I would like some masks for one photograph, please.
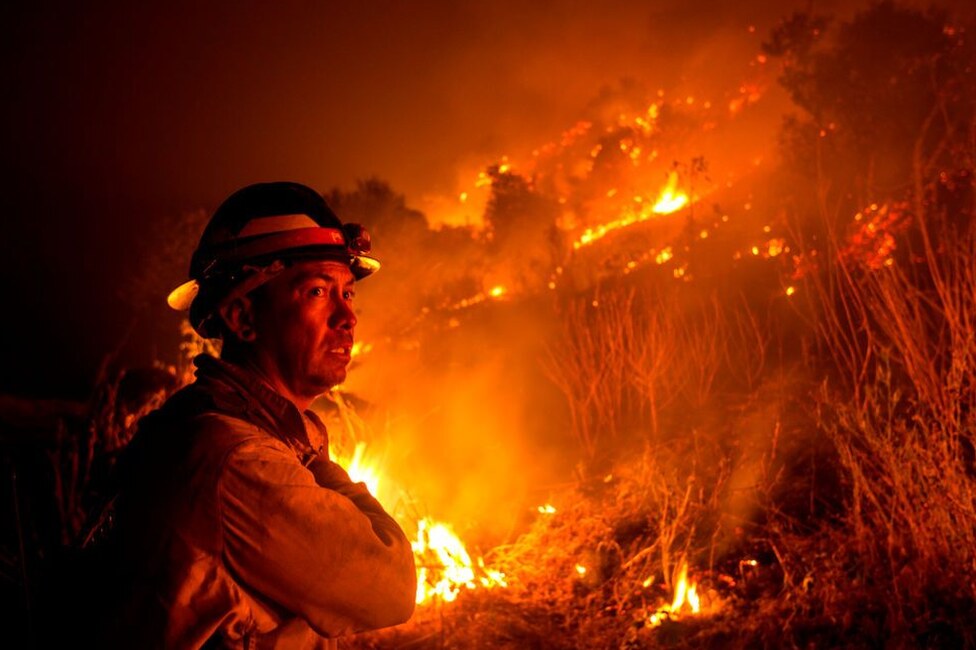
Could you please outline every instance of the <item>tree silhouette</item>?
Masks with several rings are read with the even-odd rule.
[[[782,59],[782,74],[779,80],[803,113],[789,117],[783,128],[784,155],[796,171],[819,182],[845,215],[875,200],[913,195],[918,207],[931,198],[942,172],[969,166],[957,144],[973,137],[974,90],[971,80],[974,52],[972,44],[962,37],[965,30],[953,25],[944,12],[931,10],[927,13],[883,1],[856,15],[850,22],[839,25],[832,37],[828,32],[829,18],[799,13],[780,23],[763,46],[767,54]]]
[[[493,166],[487,170],[492,182],[492,192],[485,211],[489,252],[497,262],[496,274],[514,283],[518,289],[535,290],[541,288],[553,267],[559,248],[556,221],[560,213],[558,204],[551,199],[536,192],[530,180],[521,175]]]

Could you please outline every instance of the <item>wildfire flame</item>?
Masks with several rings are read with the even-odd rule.
[[[678,177],[676,172],[670,172],[667,184],[661,191],[656,202],[652,208],[652,212],[656,214],[669,214],[683,208],[689,201],[688,195],[678,190],[677,187]]]
[[[577,250],[602,238],[613,231],[646,221],[657,216],[673,213],[685,207],[690,201],[690,197],[685,193],[677,188],[678,176],[676,172],[670,172],[666,186],[660,190],[656,201],[652,206],[641,197],[635,197],[634,203],[639,207],[629,206],[623,215],[609,222],[591,228],[587,228],[573,244],[573,249]]]
[[[448,524],[437,522],[429,518],[424,518],[417,522],[417,535],[412,545],[418,568],[416,602],[419,604],[437,599],[447,602],[455,601],[462,588],[473,589],[479,586],[490,588],[496,586],[507,587],[503,573],[485,568],[483,561],[479,558],[476,570],[464,545]]]
[[[352,458],[347,463],[337,462],[345,468],[351,479],[355,482],[360,482],[365,483],[371,494],[375,495],[379,493],[380,480],[380,476],[377,468],[368,464],[365,459],[366,442],[358,442],[355,447]]]
[[[411,543],[417,567],[417,604],[429,603],[438,600],[445,602],[453,602],[462,589],[507,587],[504,574],[486,567],[482,557],[473,562],[464,544],[448,524],[425,517],[416,522],[417,531],[416,538]],[[382,479],[382,474],[377,464],[369,459],[365,442],[357,442],[351,457],[345,458],[330,450],[330,456],[345,469],[354,482],[364,482],[373,495],[378,495]]]
[[[697,614],[701,612],[701,602],[697,590],[697,583],[688,581],[688,566],[686,561],[682,559],[674,580],[674,596],[670,605],[665,604],[649,615],[648,622],[653,627],[661,625],[664,620],[677,620],[680,616],[688,614]],[[649,584],[646,580],[645,586]]]

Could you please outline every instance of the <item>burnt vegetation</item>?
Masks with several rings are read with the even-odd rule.
[[[476,648],[811,647],[975,647],[972,614],[976,609],[976,133],[976,26],[939,10],[921,11],[882,1],[844,21],[806,13],[786,18],[766,39],[762,50],[794,105],[780,127],[778,164],[726,187],[712,182],[708,159],[677,148],[694,128],[688,113],[662,103],[653,129],[599,123],[564,136],[557,157],[543,153],[531,172],[494,164],[483,175],[490,187],[482,228],[433,227],[386,183],[375,178],[325,196],[339,215],[368,225],[385,268],[361,294],[361,338],[376,347],[357,371],[389,388],[359,410],[381,430],[418,394],[401,384],[418,381],[439,390],[491,358],[517,387],[495,388],[483,398],[520,421],[529,449],[553,448],[565,480],[527,491],[508,530],[483,534],[486,565],[505,574],[507,588],[462,590],[455,602],[424,605],[409,625],[344,641],[346,647]],[[188,378],[185,359],[202,349],[187,333],[181,364],[151,373],[106,370],[89,406],[7,400],[3,404],[7,533],[0,543],[6,609],[23,613],[25,640],[51,612],[37,609],[55,557],[78,545],[101,497],[99,483],[139,417]],[[591,245],[573,247],[583,230],[622,210],[635,146],[677,153],[655,176],[679,175],[692,198],[691,207],[614,230]],[[699,610],[669,610],[680,582],[695,586]],[[588,158],[587,172],[569,172],[566,160]],[[430,403],[452,399],[445,388]]]

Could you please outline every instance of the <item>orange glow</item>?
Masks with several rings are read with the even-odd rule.
[[[363,341],[358,341],[353,344],[350,353],[352,358],[356,358],[360,356],[368,354],[373,348],[372,344],[361,342]]]

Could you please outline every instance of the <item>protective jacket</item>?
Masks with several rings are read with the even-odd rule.
[[[336,636],[406,622],[415,607],[416,574],[410,543],[396,523],[361,483],[353,483],[343,469],[328,458],[326,429],[312,412],[300,413],[296,406],[245,369],[202,354],[195,360],[197,381],[171,397],[163,407],[146,417],[118,466],[120,484],[113,535],[119,547],[119,601],[107,644],[119,647],[334,648]]]

